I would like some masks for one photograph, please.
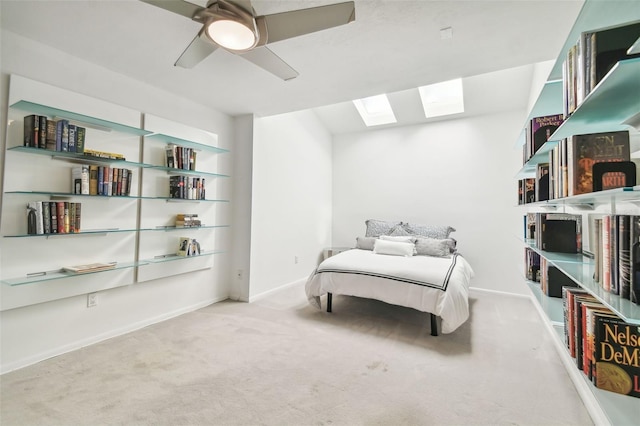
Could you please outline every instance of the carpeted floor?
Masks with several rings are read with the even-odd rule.
[[[428,314],[375,301],[336,295],[331,315],[307,305],[303,286],[293,286],[254,303],[224,302],[1,376],[1,425],[26,425],[507,425],[586,425],[592,423],[529,299],[471,291],[471,319],[454,333],[431,337]]]

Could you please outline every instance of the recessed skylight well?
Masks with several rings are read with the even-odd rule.
[[[430,85],[424,86],[418,88],[426,117],[429,118],[460,113],[464,112],[464,106],[462,78],[447,81]]]
[[[387,97],[385,94],[383,94],[361,99],[353,100],[353,102],[356,107],[366,126],[373,126],[394,123],[398,122],[397,121]]]

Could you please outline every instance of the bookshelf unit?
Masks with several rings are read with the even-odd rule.
[[[605,76],[532,158],[518,172],[516,178],[534,177],[538,163],[548,162],[549,153],[559,141],[572,135],[622,130],[629,130],[632,135],[637,134],[640,114],[640,58],[622,60]],[[564,345],[564,327],[562,299],[548,297],[543,294],[539,283],[527,281],[535,305],[551,335],[559,353],[560,357],[592,417],[595,424],[607,424],[618,425],[635,424],[640,416],[640,404],[637,398],[597,389],[591,382],[576,366]],[[526,122],[535,117],[562,113],[562,64],[570,47],[576,43],[581,33],[640,21],[640,10],[634,2],[600,1],[586,0],[580,13]],[[546,252],[538,249],[532,241],[525,241],[523,246],[536,252],[586,290],[628,323],[640,325],[640,306],[613,294],[606,292],[593,280],[594,262],[585,256]],[[621,188],[576,196],[520,205],[525,211],[560,212],[579,214],[594,210],[614,214],[620,210],[640,215],[640,186],[629,188]]]
[[[216,180],[227,176],[216,172],[216,155],[227,151],[209,143],[218,139],[214,134],[159,118],[149,117],[140,112],[17,76],[11,76],[4,167],[1,225],[2,251],[0,286],[2,293],[2,310],[6,310],[214,267],[213,255],[224,252],[216,247],[215,231],[229,225],[216,223],[216,206],[228,204],[228,200],[216,199]],[[50,121],[63,119],[86,128],[86,148],[122,154],[127,160],[103,158],[76,153],[23,146],[24,117],[31,114],[46,116]],[[192,176],[205,176],[211,188],[204,200],[173,200],[168,192],[168,176],[177,171],[166,168],[158,153],[164,149],[167,140],[207,153],[199,170],[178,172]],[[27,232],[26,203],[36,201],[82,203],[80,232],[36,234]],[[82,164],[124,168],[131,170],[129,195],[90,195],[73,193],[71,186],[71,168]],[[183,233],[194,234],[205,244],[201,255],[188,258],[175,256],[178,239]],[[177,228],[173,220],[177,211],[192,209],[194,204],[206,223],[197,229]],[[117,263],[113,269],[85,273],[64,272],[63,267],[96,263]],[[184,133],[188,139],[191,134],[206,134],[209,140],[203,143],[175,136]],[[145,268],[152,268],[153,274],[145,273]],[[158,267],[169,263],[181,266]],[[150,243],[153,250],[146,250]]]

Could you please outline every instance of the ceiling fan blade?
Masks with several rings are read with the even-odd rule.
[[[290,80],[298,76],[300,74],[296,71],[274,53],[266,47],[262,46],[238,55],[284,80]]]
[[[265,20],[268,32],[267,43],[270,43],[306,34],[346,24],[355,20],[355,6],[353,1],[350,1],[336,4],[266,15],[256,18]]]
[[[216,50],[217,46],[208,41],[204,35],[202,30],[192,41],[189,45],[183,52],[174,65],[186,68],[192,68]]]
[[[141,1],[161,8],[186,17],[192,19],[195,14],[200,11],[204,9],[204,8],[195,4],[191,3],[187,1],[179,0],[139,0]]]

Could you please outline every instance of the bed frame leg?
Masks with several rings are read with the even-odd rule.
[[[327,312],[332,312],[332,293],[327,293]]]
[[[430,313],[431,333],[432,336],[438,336],[437,323],[437,316],[432,313]]]

